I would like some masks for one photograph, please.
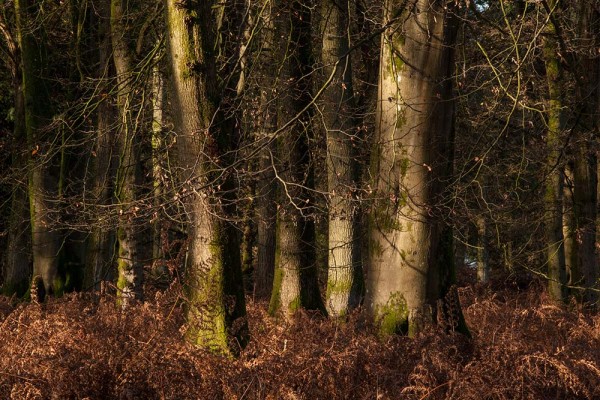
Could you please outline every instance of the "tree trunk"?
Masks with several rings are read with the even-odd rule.
[[[384,23],[391,25],[382,36],[382,49],[379,76],[379,89],[374,152],[371,160],[374,194],[371,215],[369,268],[367,276],[366,306],[383,334],[393,333],[408,325],[408,335],[415,335],[431,319],[432,311],[431,304],[427,304],[427,286],[432,267],[436,268],[441,228],[438,219],[434,217],[435,202],[441,194],[439,177],[444,176],[448,161],[448,144],[452,137],[453,121],[453,108],[451,86],[447,81],[453,69],[452,46],[457,30],[449,15],[450,5],[440,1],[420,0],[401,1],[387,0],[384,9]]]
[[[563,212],[563,186],[564,177],[560,159],[561,153],[563,131],[562,100],[564,94],[561,87],[562,73],[559,58],[559,48],[556,36],[557,30],[551,19],[547,23],[543,49],[548,87],[546,149],[547,154],[546,161],[547,175],[545,183],[545,190],[544,201],[545,205],[546,259],[548,270],[548,291],[552,299],[558,302],[563,302],[565,293],[564,286],[566,282],[565,260],[562,212]],[[556,8],[557,0],[549,0],[548,5],[553,13]]]
[[[219,157],[219,143],[234,141],[231,133],[210,125],[216,111],[221,92],[217,84],[217,62],[214,50],[217,32],[216,13],[224,11],[215,2],[185,4],[174,0],[168,0],[166,4],[168,33],[168,48],[171,73],[174,126],[177,138],[178,165],[181,169],[180,178],[182,185],[179,194],[182,198],[188,222],[189,249],[185,277],[185,284],[188,300],[186,313],[189,325],[187,336],[195,344],[219,353],[232,354],[246,339],[245,305],[241,277],[238,236],[233,226],[223,219],[222,193],[219,180],[214,180],[220,169],[214,163]],[[230,17],[225,10],[225,18]]]
[[[288,3],[283,2],[277,22],[279,46],[278,56],[282,71],[281,83],[290,85],[279,92],[280,115],[279,126],[282,127],[298,116],[281,134],[279,140],[278,155],[282,161],[279,172],[281,205],[278,213],[276,259],[276,268],[270,306],[270,314],[281,312],[288,317],[301,307],[309,309],[323,309],[322,301],[320,297],[315,260],[314,241],[314,221],[312,217],[312,200],[308,191],[312,186],[312,171],[310,170],[308,141],[311,134],[308,113],[299,114],[310,101],[310,82],[307,78],[309,74],[311,50],[310,41],[310,15],[306,7],[296,1]]]
[[[163,72],[161,69],[160,59],[162,58],[162,52],[157,52],[155,59],[156,64],[153,68],[152,91],[153,118],[152,125],[152,164],[153,186],[153,204],[154,210],[152,220],[152,227],[153,231],[152,238],[152,259],[155,266],[164,264],[164,256],[161,243],[162,222],[162,204],[165,200],[164,195],[165,162],[164,145],[165,127],[164,112],[165,102],[164,79]],[[159,46],[160,42],[155,45]]]
[[[256,194],[257,244],[257,264],[255,274],[255,285],[254,289],[256,297],[260,299],[270,299],[275,267],[276,221],[277,209],[276,205],[277,183],[275,179],[276,141],[273,136],[277,128],[277,108],[276,91],[278,76],[276,61],[277,57],[277,43],[275,39],[275,10],[268,10],[262,18],[264,34],[260,57],[260,107],[257,125],[256,143],[259,147],[258,174]]]
[[[112,98],[108,96],[99,100],[96,117],[96,136],[93,151],[95,155],[92,160],[89,179],[91,188],[92,204],[98,208],[94,216],[97,220],[88,236],[86,244],[86,264],[84,274],[84,288],[99,290],[101,281],[112,281],[114,277],[112,266],[114,254],[114,232],[112,228],[107,222],[105,212],[102,208],[111,204],[114,190],[115,167],[117,160],[113,160],[115,148],[115,140],[113,128],[116,118],[116,111],[112,103]],[[110,0],[102,0],[96,4],[98,29],[97,35],[94,39],[97,44],[98,54],[98,64],[96,76],[103,84],[104,93],[108,92],[108,81],[112,76],[111,69],[112,53],[110,15]]]
[[[565,263],[565,283],[569,286],[573,286],[573,266],[576,265],[576,260],[573,259],[575,246],[574,242],[575,238],[574,204],[573,195],[574,188],[573,181],[573,167],[572,163],[566,163],[564,170],[564,175],[565,181],[563,187],[563,233],[564,241]]]
[[[327,141],[327,178],[329,199],[328,277],[326,299],[326,307],[329,314],[334,317],[340,317],[345,315],[360,302],[362,279],[357,203],[354,199],[356,195],[357,163],[357,129],[353,122],[354,100],[353,94],[351,58],[349,52],[349,11],[347,2],[338,3],[333,0],[323,0],[321,5],[323,22],[323,36],[322,59],[325,78],[332,78],[325,88],[319,105]]]
[[[25,107],[25,126],[28,146],[31,153],[29,171],[29,192],[32,238],[33,272],[34,277],[41,277],[46,293],[51,294],[59,291],[62,285],[58,276],[58,254],[60,250],[61,236],[55,224],[57,216],[55,206],[58,193],[60,166],[56,156],[57,149],[52,147],[54,131],[47,128],[52,115],[48,83],[44,78],[44,71],[46,67],[46,44],[40,41],[42,26],[36,24],[41,24],[40,10],[41,4],[28,0],[18,0],[14,1],[19,43],[21,50],[23,81],[23,92]]]
[[[115,196],[119,205],[119,224],[117,233],[118,251],[117,267],[118,266],[117,292],[118,303],[125,308],[132,299],[141,300],[143,297],[143,267],[140,257],[139,240],[140,222],[137,216],[136,194],[138,179],[137,169],[139,162],[136,127],[134,120],[134,92],[133,59],[126,34],[125,15],[123,9],[123,0],[111,0],[111,34],[113,53],[113,60],[117,76],[117,83],[118,91],[117,96],[120,120],[120,124],[117,139],[118,152],[120,157],[115,188]]]
[[[487,222],[485,216],[479,215],[476,220],[477,234],[477,248],[476,252],[477,274],[477,281],[480,283],[488,283],[489,279],[489,265],[488,261],[486,237],[487,237]]]
[[[579,78],[577,93],[581,116],[576,127],[574,159],[574,209],[576,236],[574,253],[577,263],[572,270],[572,279],[575,285],[582,287],[582,300],[591,305],[595,304],[599,296],[597,292],[598,288],[599,268],[596,249],[597,195],[598,186],[597,165],[597,150],[599,126],[597,119],[600,102],[598,98],[600,92],[597,87],[597,83],[600,76],[599,68],[600,64],[595,56],[591,56],[597,47],[597,38],[600,31],[599,14],[590,2],[580,1],[578,5],[579,24],[577,28],[577,34],[581,48],[577,65]]]
[[[9,296],[15,294],[20,297],[24,295],[28,288],[31,271],[30,263],[31,259],[30,247],[31,241],[30,213],[27,192],[27,182],[15,179],[12,190],[7,249],[3,273],[4,282],[2,288],[2,294]],[[21,150],[26,147],[26,131],[24,103],[22,85],[22,71],[17,61],[19,57],[17,46],[11,46],[13,56],[15,61],[11,71],[14,91],[14,107],[15,111],[13,136],[12,141],[13,147],[12,166],[15,171],[23,171],[27,166],[27,154]],[[6,38],[7,41],[13,38]]]

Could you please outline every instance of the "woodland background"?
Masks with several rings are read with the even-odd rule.
[[[116,0],[0,1],[0,149],[3,174],[0,178],[1,299],[0,304],[0,395],[4,398],[479,398],[594,398],[600,396],[598,289],[598,153],[600,102],[600,2],[592,1],[295,0],[157,1]]]

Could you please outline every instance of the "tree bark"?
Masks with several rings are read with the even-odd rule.
[[[126,35],[125,14],[123,8],[123,0],[111,0],[111,36],[113,52],[113,57],[117,78],[117,101],[119,110],[120,124],[117,139],[119,158],[115,188],[115,197],[119,205],[119,224],[117,232],[118,251],[117,256],[118,275],[117,282],[117,303],[125,307],[134,299],[143,300],[143,267],[140,257],[139,240],[140,222],[136,214],[138,210],[136,203],[138,180],[139,149],[137,147],[137,128],[134,121],[134,111],[133,60],[128,39]]]
[[[600,76],[600,64],[593,54],[597,46],[597,40],[600,30],[599,13],[590,2],[578,1],[577,6],[579,21],[577,29],[577,34],[581,48],[578,59],[577,72],[579,79],[577,90],[577,95],[581,114],[575,135],[574,167],[573,171],[574,179],[574,192],[573,196],[576,236],[574,253],[576,262],[572,269],[572,280],[576,286],[581,287],[581,300],[593,306],[598,300],[598,292],[599,264],[596,248],[598,171],[597,150],[599,126],[597,116],[600,104],[598,97],[600,93],[597,87],[597,83]]]
[[[548,271],[548,291],[552,299],[558,302],[563,302],[565,295],[564,285],[566,282],[566,273],[563,228],[563,188],[564,176],[560,158],[563,132],[562,99],[564,95],[562,88],[562,72],[559,58],[559,48],[556,36],[557,30],[552,21],[556,19],[550,19],[547,23],[543,50],[546,69],[546,77],[548,86],[546,146],[546,161],[547,175],[545,183],[545,190],[544,201],[545,205],[546,259]],[[557,0],[549,0],[548,5],[553,13],[556,9]]]
[[[117,112],[112,103],[112,98],[101,94],[96,115],[96,135],[92,153],[96,155],[92,160],[89,179],[91,188],[92,205],[98,208],[94,216],[97,220],[93,227],[86,241],[86,256],[84,276],[84,288],[98,290],[102,281],[112,281],[114,277],[113,265],[114,255],[114,231],[108,223],[105,212],[102,208],[111,204],[114,191],[115,167],[118,160],[114,160],[115,156],[115,137],[113,129]],[[112,63],[111,28],[110,19],[111,12],[109,0],[101,0],[96,3],[97,17],[97,33],[94,40],[97,44],[98,62],[96,77],[100,81],[103,88],[103,93],[108,93],[108,80],[113,76],[111,67]]]
[[[22,86],[25,108],[25,127],[28,147],[31,154],[29,169],[29,192],[32,238],[33,271],[34,279],[41,276],[46,294],[58,293],[62,286],[58,274],[58,255],[60,250],[61,236],[55,224],[57,216],[55,209],[59,183],[60,165],[56,155],[57,149],[52,147],[54,131],[48,128],[52,113],[48,83],[44,77],[44,70],[47,66],[46,51],[46,44],[39,39],[42,27],[38,25],[42,19],[39,14],[41,5],[30,0],[18,0],[14,1],[19,45],[21,49],[22,71],[23,81]]]
[[[326,78],[332,77],[331,82],[326,82],[326,86],[319,103],[321,119],[326,133],[327,147],[327,178],[329,198],[328,261],[328,277],[326,299],[326,306],[329,316],[340,317],[347,315],[350,310],[358,306],[360,301],[362,282],[362,275],[358,219],[358,203],[355,199],[356,194],[357,164],[357,130],[353,120],[354,102],[351,59],[349,52],[349,38],[350,32],[348,2],[344,1],[339,3],[333,0],[323,0],[321,6],[323,22],[323,34],[322,55],[323,71]]]
[[[274,19],[277,11],[273,5],[270,10],[266,10],[262,17],[263,31],[263,37],[260,58],[260,112],[257,124],[256,142],[259,147],[258,174],[256,194],[257,244],[257,264],[255,274],[255,296],[260,299],[270,299],[275,267],[276,223],[277,207],[275,201],[277,193],[277,183],[275,178],[276,144],[274,134],[277,129],[277,97],[276,90],[278,78],[277,63],[277,46]]]
[[[279,102],[280,109],[278,126],[282,127],[297,117],[282,133],[278,141],[278,155],[281,161],[279,173],[280,187],[280,204],[277,226],[276,268],[269,312],[273,314],[280,312],[288,317],[301,307],[309,309],[322,309],[323,305],[319,291],[315,259],[314,240],[314,221],[312,217],[312,200],[309,191],[313,183],[309,162],[308,140],[311,133],[308,113],[299,114],[306,106],[310,100],[310,82],[307,78],[309,74],[311,52],[310,39],[310,15],[306,8],[298,1],[288,3],[282,2],[277,22],[279,47],[278,54],[282,72],[281,83],[289,85],[280,92]]]
[[[477,248],[476,252],[477,274],[477,281],[480,283],[488,283],[489,279],[489,265],[488,261],[486,237],[487,237],[487,222],[485,216],[479,215],[476,220],[477,234]]]
[[[191,3],[167,0],[168,51],[171,71],[174,129],[177,135],[177,154],[182,188],[181,193],[188,223],[189,246],[185,277],[185,284],[188,300],[186,313],[190,329],[186,334],[194,344],[222,354],[233,354],[244,342],[247,329],[237,233],[232,225],[223,219],[222,191],[215,177],[221,169],[215,163],[219,157],[219,141],[232,143],[232,133],[211,125],[211,121],[217,109],[221,93],[217,83],[217,62],[214,50],[217,36],[216,13],[225,11],[214,2]],[[231,2],[227,2],[226,7],[231,6]]]
[[[448,145],[452,138],[453,120],[453,109],[451,86],[447,81],[453,69],[452,47],[457,27],[450,20],[449,11],[452,7],[441,1],[419,0],[403,1],[387,0],[384,9],[384,23],[390,24],[382,36],[378,102],[374,151],[371,162],[372,168],[374,199],[371,210],[369,267],[366,284],[366,305],[383,335],[396,332],[407,326],[409,335],[417,334],[432,317],[432,305],[427,303],[427,287],[432,268],[436,268],[441,226],[435,215],[435,202],[441,194],[439,177],[444,176],[448,163]]]

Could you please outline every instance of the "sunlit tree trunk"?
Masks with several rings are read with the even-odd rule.
[[[29,192],[32,238],[33,275],[41,277],[46,293],[50,294],[58,290],[61,285],[58,278],[58,255],[60,248],[61,236],[55,224],[57,216],[56,203],[58,192],[60,165],[56,155],[57,149],[52,146],[54,132],[49,126],[52,114],[48,82],[44,78],[44,71],[47,65],[46,52],[46,44],[40,40],[42,31],[40,12],[41,4],[30,0],[16,0],[14,4],[17,24],[18,40],[21,49],[22,71],[22,87],[25,107],[25,127],[28,147],[31,155],[29,170]]]
[[[359,304],[362,275],[360,251],[357,203],[354,198],[357,194],[355,189],[356,185],[358,132],[353,122],[354,100],[353,95],[351,59],[349,52],[349,37],[350,33],[348,1],[323,0],[321,6],[323,29],[322,61],[325,78],[332,78],[323,92],[319,113],[326,133],[327,147],[327,179],[329,196],[328,265],[328,277],[326,299],[326,307],[329,314],[335,317],[343,316]]]
[[[546,77],[548,85],[546,148],[547,153],[546,162],[547,174],[545,185],[544,205],[545,203],[546,260],[548,272],[548,292],[555,301],[560,302],[564,300],[564,286],[566,277],[563,226],[563,186],[564,176],[560,158],[561,152],[563,131],[562,100],[564,94],[561,88],[562,72],[559,58],[559,48],[556,36],[556,29],[551,18],[547,23],[543,49],[546,69]],[[554,14],[557,0],[551,0],[547,3]]]
[[[217,36],[217,15],[224,10],[215,2],[209,1],[198,3],[167,0],[168,54],[171,70],[171,83],[174,124],[174,129],[177,136],[177,154],[182,186],[180,191],[187,216],[189,245],[185,277],[187,300],[188,338],[195,344],[220,353],[231,354],[244,339],[246,323],[237,234],[230,223],[221,218],[223,210],[219,181],[213,181],[219,170],[215,170],[220,143],[232,140],[231,133],[210,125],[221,96],[217,80],[216,56],[214,52]]]
[[[137,145],[137,140],[134,104],[134,90],[133,59],[127,34],[128,30],[126,26],[123,0],[111,0],[111,36],[113,52],[113,57],[117,78],[117,100],[119,111],[119,130],[117,134],[117,143],[119,158],[115,188],[115,196],[118,203],[120,217],[117,233],[118,252],[117,257],[118,272],[117,285],[118,292],[117,296],[119,304],[126,306],[133,299],[141,300],[143,296],[143,266],[140,260],[139,247],[139,219],[137,218],[136,197],[139,156]]]
[[[288,317],[301,307],[310,309],[323,308],[318,286],[314,244],[314,222],[312,218],[312,201],[309,191],[313,182],[309,164],[309,152],[308,141],[311,134],[308,113],[304,113],[284,130],[278,140],[278,153],[281,163],[278,173],[280,184],[279,200],[281,205],[278,212],[276,258],[276,266],[270,308],[272,314],[280,312]],[[282,72],[282,84],[287,85],[279,94],[279,126],[282,127],[298,115],[310,100],[310,82],[307,78],[310,65],[311,48],[310,43],[310,15],[307,8],[298,1],[281,2],[282,7],[277,20],[279,50],[278,54]]]
[[[456,28],[449,15],[452,5],[442,1],[420,0],[403,1],[387,0],[384,9],[384,23],[391,24],[382,36],[379,87],[375,140],[371,163],[372,167],[374,198],[371,210],[369,267],[366,284],[366,306],[383,334],[397,332],[408,326],[408,335],[415,335],[432,317],[432,307],[427,302],[428,277],[437,266],[441,227],[435,215],[435,202],[441,193],[439,177],[444,176],[448,161],[447,147],[452,136],[453,122],[453,108],[451,86],[447,81],[453,69],[452,50]]]

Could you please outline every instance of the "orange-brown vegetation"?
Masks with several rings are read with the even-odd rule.
[[[377,338],[359,314],[345,324],[338,324],[313,314],[300,313],[291,324],[268,318],[265,304],[249,302],[249,317],[252,339],[239,358],[231,361],[189,346],[183,339],[184,326],[178,288],[173,287],[146,304],[133,307],[124,312],[117,310],[111,296],[70,295],[41,304],[12,303],[6,298],[0,300],[0,398],[25,399],[409,399],[600,399],[600,316],[579,311],[575,308],[553,306],[542,291],[533,287],[523,290],[505,286],[499,288],[464,286],[459,289],[466,319],[473,335],[472,339],[434,329],[418,338],[395,337],[384,340]]]

